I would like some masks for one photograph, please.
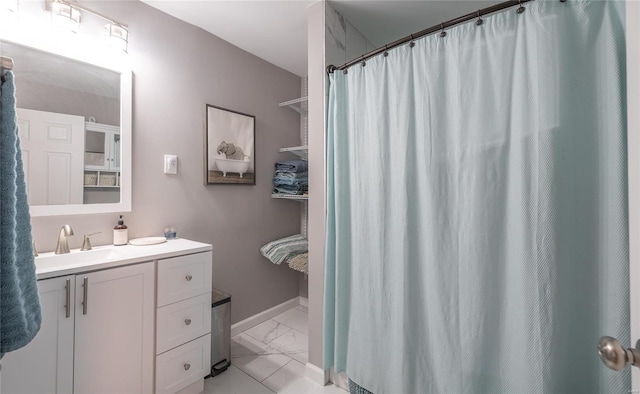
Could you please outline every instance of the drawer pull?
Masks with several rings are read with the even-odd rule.
[[[185,363],[184,365],[184,369],[187,370],[191,369],[190,368],[190,364],[189,363]]]
[[[191,319],[187,319],[189,318],[185,319],[185,325],[187,325],[187,326],[191,324]]]
[[[193,279],[192,275],[188,274],[189,275],[185,275],[187,276],[185,277],[187,281],[191,281]]]

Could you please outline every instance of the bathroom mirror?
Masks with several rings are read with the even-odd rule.
[[[0,38],[0,54],[13,58],[16,90],[16,107],[31,216],[45,216],[120,212],[131,211],[131,103],[132,87],[130,70],[100,63],[96,58],[81,60],[72,56]]]

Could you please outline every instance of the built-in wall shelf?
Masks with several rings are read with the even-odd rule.
[[[120,187],[120,172],[116,171],[101,171],[95,170],[85,169],[84,174],[84,188],[110,188],[112,189]]]
[[[308,158],[308,146],[306,145],[302,145],[304,146],[300,146],[290,147],[280,148],[279,152],[286,152],[294,154],[305,160],[309,159]]]
[[[306,96],[304,97],[303,97],[291,100],[285,102],[279,103],[279,107],[288,107],[302,115],[306,115],[307,114],[307,110],[300,105],[302,102],[306,102],[309,98]]]
[[[302,195],[285,194],[277,193],[273,193],[272,195],[271,193],[271,198],[278,199],[283,199],[301,201],[307,201],[308,199],[308,194]]]

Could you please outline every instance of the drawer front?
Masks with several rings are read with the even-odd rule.
[[[157,335],[156,354],[159,354],[211,332],[211,295],[208,293],[199,296],[158,308],[157,313]]]
[[[211,292],[212,276],[212,252],[206,252],[166,259],[158,260],[158,269],[157,306],[160,307],[175,302],[184,300],[192,297]]]
[[[162,354],[156,357],[156,393],[174,393],[194,383],[210,373],[211,368],[210,361],[210,333],[204,336]]]

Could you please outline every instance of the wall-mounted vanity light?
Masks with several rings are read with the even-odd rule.
[[[65,0],[55,0],[51,3],[52,23],[56,26],[65,26],[69,31],[78,32],[81,21],[80,11],[85,11],[109,22],[105,27],[105,37],[110,45],[127,53],[128,45],[128,32],[127,25],[121,23],[76,3],[69,2]]]
[[[110,45],[127,53],[128,39],[128,31],[126,27],[120,24],[114,23],[110,23],[105,26],[105,37],[108,41]]]
[[[52,25],[57,28],[70,31],[76,34],[79,30],[81,19],[81,14],[79,8],[62,1],[56,1],[51,4]]]

